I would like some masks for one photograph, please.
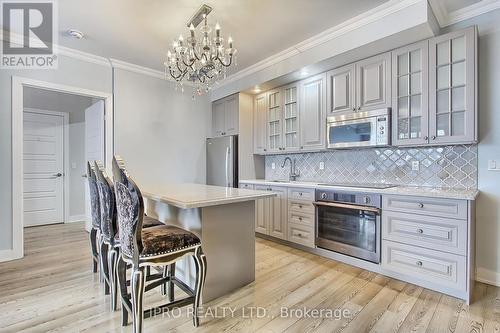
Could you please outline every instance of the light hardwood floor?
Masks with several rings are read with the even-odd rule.
[[[195,330],[185,308],[181,310],[181,317],[177,312],[146,319],[144,328],[146,332],[199,332],[362,332],[500,332],[500,289],[480,283],[476,285],[473,303],[469,306],[457,299],[301,251],[257,238],[256,255],[256,281],[249,285],[231,294],[205,305],[208,315],[201,320],[201,326]],[[49,331],[68,332],[131,332],[131,325],[125,328],[120,327],[120,312],[109,312],[109,297],[105,296],[97,274],[92,274],[88,237],[81,223],[29,228],[25,230],[25,259],[0,264],[0,332],[45,332]],[[296,309],[339,309],[350,313],[340,319],[326,318],[329,314],[325,312],[323,318],[307,318],[287,317],[281,308]],[[162,300],[158,290],[146,293],[146,306]],[[251,316],[251,311],[258,312],[259,316]]]

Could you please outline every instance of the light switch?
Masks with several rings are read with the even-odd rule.
[[[500,171],[500,163],[496,160],[488,160],[488,170],[491,171]]]
[[[319,170],[324,170],[325,166],[324,167],[324,162],[319,162]]]
[[[273,162],[271,165],[271,167],[273,170],[276,169],[276,164]]]
[[[419,161],[412,161],[412,171],[419,171]]]

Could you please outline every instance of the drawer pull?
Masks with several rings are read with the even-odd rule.
[[[417,231],[419,234],[423,234],[423,229],[419,228],[418,227]]]
[[[418,204],[419,208],[424,208],[424,204],[422,203],[420,203]]]
[[[299,208],[302,209],[304,207],[301,205],[299,205]]]
[[[300,222],[301,221],[304,219],[301,217],[298,218]]]
[[[422,261],[417,261],[416,264],[418,266],[422,266],[423,265]]]
[[[299,196],[302,196],[302,192],[299,192]]]

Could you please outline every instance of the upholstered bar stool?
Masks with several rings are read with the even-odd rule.
[[[206,258],[202,251],[200,238],[190,232],[172,225],[165,225],[142,229],[142,225],[144,218],[144,204],[142,194],[135,183],[120,167],[115,158],[113,164],[114,183],[117,207],[117,216],[122,260],[118,265],[118,273],[119,285],[122,290],[127,290],[126,271],[126,265],[131,264],[132,273],[131,278],[131,295],[122,299],[122,324],[126,325],[128,321],[128,313],[132,314],[134,332],[142,332],[143,318],[148,317],[161,310],[193,304],[193,323],[196,328],[199,324],[199,311],[201,296],[206,274]],[[168,266],[187,256],[192,256],[194,260],[196,269],[196,282],[194,290],[172,276],[167,276],[163,279],[156,280],[148,284],[144,271],[146,267],[157,266]],[[144,292],[164,284],[166,280],[172,282],[187,293],[188,297],[170,302],[160,306],[144,311],[143,306],[143,296]]]
[[[96,179],[96,176],[94,172],[94,166],[89,160],[87,163],[87,178],[88,182],[90,199],[91,211],[91,217],[92,223],[90,233],[90,241],[92,256],[92,261],[93,273],[97,272],[99,266],[101,277],[102,278],[103,271],[101,270],[100,257],[98,249],[98,245],[100,242],[100,233],[101,225],[100,206],[99,197]]]
[[[116,271],[120,248],[119,237],[117,232],[116,209],[115,195],[113,183],[106,173],[103,163],[100,161],[95,161],[94,169],[97,183],[100,210],[101,232],[99,251],[101,263],[104,263],[104,282],[111,294],[111,310],[115,311],[117,307],[117,278]],[[142,227],[146,228],[154,226],[163,225],[160,221],[145,217],[146,222]],[[147,276],[148,280],[158,279],[164,277],[160,274],[151,274],[148,272]]]

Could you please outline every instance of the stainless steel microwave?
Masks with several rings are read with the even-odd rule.
[[[391,132],[390,127],[390,108],[383,109],[364,112],[358,112],[341,115],[331,116],[327,117],[327,140],[328,148],[372,147],[382,146],[386,146],[390,145]]]

